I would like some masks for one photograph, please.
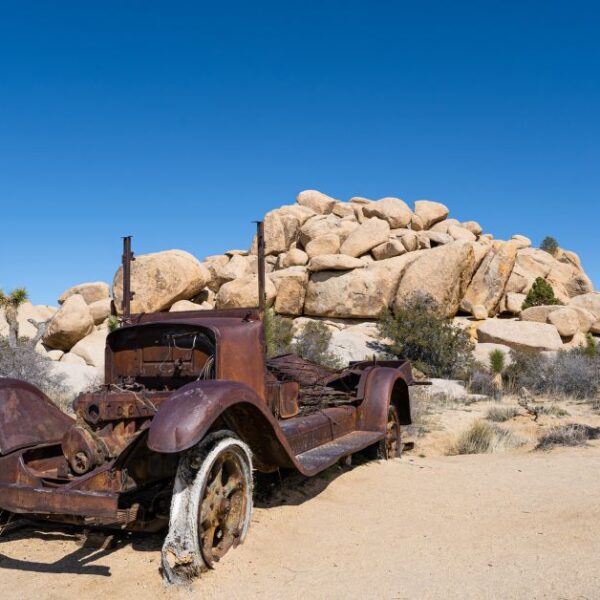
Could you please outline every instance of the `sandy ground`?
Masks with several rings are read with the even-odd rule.
[[[0,597],[5,598],[303,598],[381,598],[386,599],[415,598],[600,598],[600,444],[594,442],[588,448],[489,455],[420,458],[416,453],[393,461],[369,463],[353,468],[337,468],[321,477],[292,486],[290,481],[277,488],[270,506],[257,507],[246,544],[227,555],[217,568],[187,590],[165,589],[158,574],[160,537],[121,538],[108,550],[84,546],[68,531],[26,529],[12,534],[0,542]]]

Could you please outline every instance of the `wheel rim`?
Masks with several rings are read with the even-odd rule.
[[[198,529],[199,545],[204,560],[209,567],[225,555],[228,550],[239,543],[246,516],[247,481],[244,475],[244,469],[239,455],[231,450],[227,450],[218,456],[212,467],[202,494],[202,500],[199,507]]]
[[[398,416],[395,407],[390,406],[388,412],[388,418],[386,428],[384,443],[385,458],[388,459],[400,456],[401,447],[400,436],[400,425]]]

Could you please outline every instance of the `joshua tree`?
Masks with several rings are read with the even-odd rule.
[[[23,304],[28,298],[28,294],[26,288],[14,288],[8,296],[0,289],[0,307],[5,308],[5,314],[9,329],[9,346],[15,348],[17,344],[19,329],[19,324],[17,318],[17,313],[19,306]]]

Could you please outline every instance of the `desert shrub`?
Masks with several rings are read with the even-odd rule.
[[[483,421],[476,421],[471,427],[460,435],[455,443],[450,450],[449,454],[454,455],[489,453],[499,452],[521,446],[524,442],[521,438],[508,429],[494,424]]]
[[[587,425],[572,423],[574,424],[559,425],[551,428],[539,438],[536,449],[548,449],[557,446],[575,446],[586,445],[588,440],[597,439],[600,437],[600,428],[591,427]]]
[[[116,315],[112,315],[108,317],[107,325],[110,332],[115,330],[119,327],[120,323],[119,319]]]
[[[538,277],[533,284],[522,305],[522,309],[524,310],[531,307],[538,306],[557,305],[562,303],[555,297],[554,291],[551,285],[541,277]]]
[[[296,338],[292,346],[293,351],[302,357],[306,359],[326,367],[336,369],[342,367],[340,359],[328,349],[332,334],[329,328],[322,321],[308,321]]]
[[[506,362],[505,359],[505,353],[499,349],[494,349],[489,354],[489,361],[490,369],[493,374],[501,374],[504,370]]]
[[[293,324],[292,319],[278,315],[271,309],[268,309],[265,314],[264,323],[265,336],[268,356],[274,356],[286,353],[290,351],[293,334],[292,331]]]
[[[511,352],[513,363],[505,370],[505,384],[513,393],[519,393],[522,388],[535,395],[545,395],[569,397],[580,399],[596,399],[600,394],[600,356],[590,356],[580,350],[558,352],[555,357],[548,357],[535,353]]]
[[[469,386],[470,393],[493,397],[495,396],[496,388],[493,375],[489,370],[478,368],[474,368],[470,375]]]
[[[546,236],[542,241],[540,245],[540,249],[545,251],[554,256],[558,250],[559,246],[557,240],[550,236]]]
[[[37,387],[60,406],[64,408],[67,402],[68,389],[64,383],[64,376],[56,374],[51,368],[52,361],[36,351],[30,341],[20,339],[14,347],[10,346],[6,338],[0,338],[0,377],[14,378],[28,382]]]
[[[513,418],[519,414],[518,408],[514,406],[492,406],[488,411],[485,418],[489,421],[496,422],[504,422],[509,420]]]
[[[420,370],[429,376],[447,378],[466,379],[472,363],[472,352],[473,346],[468,333],[462,328],[454,325],[451,321],[444,317],[440,307],[431,296],[422,294],[413,294],[403,305],[397,308],[395,314],[387,313],[383,314],[378,323],[380,335],[382,339],[381,345],[386,352],[395,356],[407,358]]]

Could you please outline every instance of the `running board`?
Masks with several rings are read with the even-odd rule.
[[[354,431],[332,441],[300,454],[296,458],[300,462],[306,473],[311,475],[321,471],[336,463],[337,461],[346,456],[364,449],[369,446],[376,443],[384,438],[384,434],[379,432],[365,431]]]

